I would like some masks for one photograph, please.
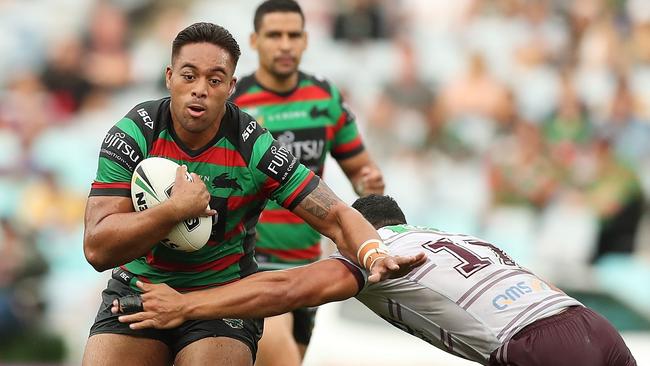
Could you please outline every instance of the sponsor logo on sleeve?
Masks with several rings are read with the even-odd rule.
[[[273,141],[272,145],[268,149],[261,159],[257,166],[258,170],[259,169],[272,178],[282,183],[286,181],[294,172],[299,163],[297,158],[292,155],[289,150],[282,146],[277,141]]]
[[[303,129],[295,131],[288,130],[284,131],[280,134],[276,134],[277,141],[293,155],[304,165],[313,171],[317,173],[320,168],[324,151],[325,143],[325,133],[323,128],[315,128],[313,129]]]
[[[138,163],[143,158],[137,144],[131,137],[114,126],[106,135],[102,143],[100,151],[100,155],[116,162],[132,172],[133,172]]]
[[[140,116],[141,116],[143,121],[148,128],[152,130],[153,130],[154,125],[154,121],[151,118],[148,113],[144,108],[141,108],[136,111]]]
[[[249,122],[247,126],[244,130],[241,135],[243,143],[244,142],[246,142],[251,135],[257,128],[257,121],[253,120]]]

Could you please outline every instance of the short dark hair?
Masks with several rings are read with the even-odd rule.
[[[368,222],[378,229],[385,226],[406,224],[407,222],[403,212],[397,203],[392,197],[385,195],[378,195],[373,194],[357,199],[351,206],[361,213]]]
[[[210,43],[226,50],[231,55],[235,68],[237,64],[241,53],[238,43],[229,31],[223,27],[212,23],[201,22],[190,25],[178,33],[172,44],[172,64],[182,47],[188,44],[201,43]]]
[[[261,25],[262,19],[265,15],[269,13],[280,12],[287,12],[298,13],[301,17],[304,26],[305,19],[304,15],[300,6],[296,1],[292,0],[267,0],[258,6],[255,12],[253,23],[255,32],[258,32]]]

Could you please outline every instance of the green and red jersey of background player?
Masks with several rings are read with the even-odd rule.
[[[230,99],[272,133],[275,138],[307,167],[322,177],[326,157],[328,153],[338,160],[350,158],[362,152],[364,148],[354,117],[343,102],[340,92],[330,83],[310,75],[300,72],[297,87],[283,94],[266,89],[258,83],[253,75],[247,76],[238,81],[236,91]],[[298,217],[274,202],[268,202],[257,226],[258,238],[256,246],[257,259],[262,269],[284,268],[288,265],[297,265],[315,261],[321,256],[320,234]]]

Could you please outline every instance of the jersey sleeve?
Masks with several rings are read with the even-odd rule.
[[[265,195],[285,208],[292,210],[311,192],[318,186],[320,178],[302,164],[293,154],[274,139],[270,132],[257,124],[256,128],[261,130],[255,141],[249,165],[252,170],[256,180],[261,183],[261,189]]]
[[[112,127],[105,136],[101,144],[96,177],[91,186],[90,196],[117,196],[130,197],[130,183],[131,177],[138,163],[146,157],[147,144],[141,130],[132,119],[125,117]]]
[[[333,137],[331,153],[332,157],[338,160],[342,160],[353,157],[358,154],[364,151],[364,146],[356,122],[356,118],[344,101],[338,90],[333,86],[331,86],[332,98],[331,114],[336,120]]]
[[[359,267],[359,266],[343,256],[340,252],[336,251],[328,257],[331,259],[335,259],[338,260],[346,266],[350,272],[354,275],[358,285],[358,289],[357,294],[363,289],[367,281],[367,272]]]

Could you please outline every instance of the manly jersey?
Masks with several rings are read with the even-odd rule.
[[[238,81],[236,90],[231,100],[248,113],[273,134],[276,139],[306,166],[318,175],[322,177],[325,158],[328,153],[338,160],[350,158],[362,152],[364,148],[352,114],[347,109],[338,90],[328,82],[303,73],[299,73],[299,82],[295,89],[286,93],[277,93],[263,88],[251,74]],[[258,262],[262,268],[270,269],[311,262],[319,259],[321,253],[320,242],[320,234],[298,217],[274,202],[269,201],[257,226],[258,236],[256,248]]]
[[[222,284],[236,280],[256,271],[257,267],[253,257],[256,223],[268,197],[285,209],[292,209],[318,185],[319,177],[298,162],[296,158],[252,118],[230,102],[226,103],[226,111],[217,134],[206,146],[198,150],[190,150],[176,137],[171,118],[169,97],[139,104],[109,130],[101,146],[97,174],[89,196],[117,196],[130,197],[130,180],[136,165],[145,158],[154,156],[166,158],[188,167],[188,171],[198,174],[204,181],[211,196],[210,207],[217,211],[209,240],[203,248],[194,252],[175,251],[159,243],[144,256],[121,266],[144,281],[156,283],[163,282],[179,290],[190,290]]]
[[[569,306],[581,305],[578,301],[550,286],[527,270],[519,266],[505,253],[491,244],[470,236],[446,233],[431,229],[402,225],[381,228],[379,232],[393,255],[413,255],[425,251],[427,262],[402,278],[384,281],[374,284],[366,284],[357,295],[357,299],[385,320],[402,330],[414,335],[445,351],[487,365],[491,353],[525,326],[535,321],[558,313]],[[338,252],[331,257],[345,261],[361,283],[368,277],[366,272],[343,257]]]

